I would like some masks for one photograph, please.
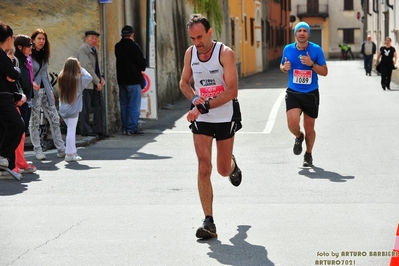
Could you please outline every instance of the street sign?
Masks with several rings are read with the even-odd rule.
[[[108,3],[112,3],[112,0],[99,0],[99,3],[102,4]]]

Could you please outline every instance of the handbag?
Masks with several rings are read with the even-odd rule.
[[[376,71],[380,73],[381,73],[381,63],[378,63],[376,66]]]

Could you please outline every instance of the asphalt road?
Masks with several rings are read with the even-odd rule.
[[[234,187],[214,169],[212,175],[214,194],[214,216],[219,238],[200,242],[195,237],[195,230],[201,224],[203,217],[196,186],[196,158],[185,114],[190,106],[186,99],[175,103],[172,110],[160,110],[159,120],[145,122],[142,126],[146,134],[140,136],[123,136],[117,133],[109,138],[78,149],[84,160],[78,163],[67,163],[58,158],[54,150],[46,152],[48,161],[36,161],[32,152],[27,150],[26,155],[39,169],[36,174],[26,175],[22,181],[0,180],[0,265],[38,265],[244,265],[288,266],[327,265],[369,265],[376,266],[389,265],[390,257],[383,253],[393,251],[399,219],[399,137],[399,86],[393,83],[391,91],[382,91],[377,74],[365,76],[361,61],[328,61],[329,76],[320,78],[321,105],[319,117],[316,122],[317,137],[313,153],[315,167],[302,168],[303,155],[295,156],[292,152],[294,137],[288,132],[285,115],[284,92],[287,78],[278,68],[240,80],[239,98],[243,117],[243,129],[236,134],[234,153],[243,174],[242,185]]]

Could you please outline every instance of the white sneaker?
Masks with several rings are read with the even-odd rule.
[[[0,166],[7,167],[8,167],[9,163],[7,159],[1,156],[0,157]]]
[[[21,173],[18,173],[13,170],[11,170],[13,173],[19,180],[23,178],[21,177],[23,177]]]
[[[12,175],[5,171],[0,171],[0,179],[6,180],[7,179],[14,179],[14,177]],[[15,174],[18,179],[22,179],[23,175],[22,177],[22,174],[16,172],[12,170],[10,170],[14,172],[14,176]]]
[[[82,157],[78,156],[80,155],[75,154],[73,155],[66,155],[65,157],[65,161],[68,162],[74,161],[78,161],[82,160]]]
[[[63,151],[57,152],[57,156],[60,158],[66,157],[65,156],[66,154],[64,149]]]
[[[44,153],[40,150],[36,152],[36,158],[39,160],[46,160],[46,157]]]

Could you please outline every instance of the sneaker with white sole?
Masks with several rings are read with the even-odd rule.
[[[6,171],[2,170],[1,172],[0,170],[0,179],[15,179],[11,174]],[[18,180],[22,179],[22,174],[19,173],[13,170],[9,170],[12,171],[15,176]]]
[[[61,150],[63,151],[58,151],[57,153],[57,157],[62,158],[64,158],[66,155],[65,150]]]
[[[68,162],[77,161],[81,161],[82,159],[83,158],[76,154],[72,154],[74,155],[65,155],[65,161]]]
[[[0,166],[7,167],[8,167],[9,163],[7,159],[1,156],[0,157]]]
[[[37,170],[36,166],[32,165],[27,165],[29,166],[25,168],[20,168],[19,171],[21,174],[30,174],[36,172]]]
[[[42,153],[44,152],[40,150],[36,152],[36,159],[39,160],[46,160],[46,157],[44,153]]]

